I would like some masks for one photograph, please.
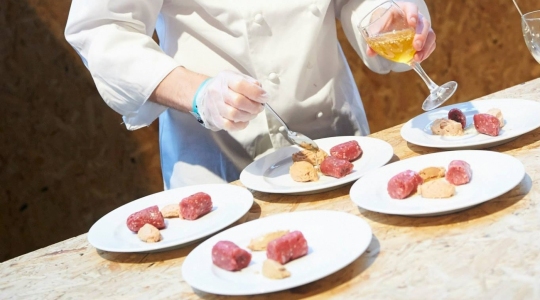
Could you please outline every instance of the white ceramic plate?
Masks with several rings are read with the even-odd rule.
[[[407,141],[417,145],[451,150],[460,149],[483,149],[496,146],[510,141],[528,132],[540,127],[540,103],[532,100],[504,98],[505,99],[496,99],[476,100],[447,106],[426,112],[410,120],[403,125],[401,129],[401,136]],[[453,108],[459,108],[466,115],[467,123],[463,136],[445,136],[433,135],[430,126],[436,119],[443,118],[447,118],[448,112]],[[501,110],[505,123],[497,137],[490,136],[478,133],[474,127],[473,122],[473,116],[478,113],[484,113],[491,108],[498,108]]]
[[[335,272],[348,265],[356,259],[366,250],[372,239],[371,227],[362,219],[355,215],[343,212],[323,210],[311,210],[279,214],[247,222],[226,230],[206,240],[189,253],[182,266],[182,275],[185,281],[196,289],[210,293],[225,295],[246,295],[268,293],[293,288],[317,280]],[[232,272],[221,269],[212,263],[211,252],[212,247],[219,241],[228,240],[249,251],[247,247],[251,239],[276,230],[298,230],[302,232],[308,243],[308,254],[284,265],[291,274],[288,278],[277,280],[264,277],[261,270],[263,262],[266,258],[266,251],[252,251],[252,259],[248,267],[236,272]]]
[[[251,189],[263,192],[271,193],[294,194],[307,194],[320,192],[336,188],[358,179],[367,172],[384,165],[393,157],[393,149],[390,144],[382,140],[369,137],[351,136],[341,136],[315,140],[318,146],[329,154],[329,150],[334,146],[352,140],[356,140],[363,151],[362,157],[352,162],[354,167],[351,173],[339,179],[323,175],[319,173],[320,177],[318,181],[314,182],[297,182],[292,179],[289,173],[289,169],[292,164],[292,154],[301,150],[299,146],[291,146],[282,148],[275,151],[258,159],[249,165],[241,172],[240,179],[243,185]]]
[[[183,187],[169,190],[150,195],[128,203],[110,212],[97,221],[90,229],[88,235],[88,242],[96,248],[107,251],[116,252],[147,252],[175,247],[201,239],[222,229],[241,218],[251,207],[253,203],[253,196],[247,189],[229,184],[203,184]],[[213,203],[213,210],[209,213],[196,220],[184,220],[180,218],[166,218],[166,228],[161,230],[162,240],[156,243],[144,243],[135,234],[127,228],[126,221],[129,215],[156,204],[160,209],[166,205],[179,203],[184,198],[198,192],[204,192],[210,195]]]
[[[426,216],[446,214],[465,209],[497,197],[507,192],[520,183],[525,174],[524,166],[519,160],[509,155],[485,150],[458,150],[454,151],[434,153],[415,157],[392,163],[367,174],[352,185],[350,192],[350,199],[363,209],[381,213],[412,216]],[[472,180],[467,184],[456,186],[456,194],[450,198],[442,199],[431,199],[423,198],[417,194],[401,200],[391,198],[387,191],[387,184],[391,177],[403,171],[410,169],[418,172],[425,167],[434,166],[441,166],[447,168],[451,160],[463,160],[470,164],[472,172]]]

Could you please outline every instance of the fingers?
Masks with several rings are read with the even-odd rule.
[[[247,122],[255,118],[258,114],[264,110],[264,107],[259,102],[253,101],[242,95],[231,90],[224,95],[224,100],[225,104],[220,111],[220,114],[226,119],[230,120],[234,122]]]
[[[413,45],[416,51],[422,51],[426,43],[428,36],[429,33],[431,29],[431,25],[429,21],[420,14],[418,16],[419,18],[419,22],[417,23],[416,30],[416,34],[414,38]]]
[[[408,24],[416,29],[416,34],[413,42],[413,46],[416,51],[422,51],[426,43],[431,27],[430,21],[426,17],[425,19],[421,13],[419,13],[418,8],[415,4],[406,2],[400,2],[399,5],[406,15]]]
[[[416,53],[414,57],[414,61],[420,62],[428,58],[435,49],[436,47],[436,36],[433,30],[429,30],[426,41],[422,50],[417,52]]]
[[[245,129],[248,125],[251,120],[255,118],[260,111],[253,113],[245,111],[246,104],[250,105],[255,104],[257,109],[263,110],[263,106],[246,98],[246,97],[231,90],[227,91],[229,92],[223,94],[223,105],[218,106],[219,113],[222,119],[221,129],[228,131],[237,131]],[[243,109],[239,108],[242,107]]]
[[[257,80],[251,77],[241,73],[237,72],[229,71],[225,71],[226,75],[228,88],[233,91],[240,94],[253,101],[261,103],[265,103],[267,100],[267,95],[265,91]]]
[[[415,28],[416,33],[413,40],[413,47],[416,51],[415,60],[421,58],[422,60],[428,57],[435,48],[435,35],[431,28],[431,22],[420,13],[416,4],[409,2],[396,2],[406,16],[406,21],[409,26]],[[374,50],[368,46],[366,50],[366,54],[369,58],[376,55]],[[394,18],[389,18],[386,25],[391,26]]]
[[[415,4],[407,2],[398,2],[398,6],[403,10],[407,19],[407,23],[412,27],[416,27],[419,16],[418,8]]]
[[[261,103],[265,103],[267,99],[266,92],[262,88],[259,82],[254,80],[253,78],[244,78],[241,80],[231,80],[228,84],[229,88],[233,91],[240,94],[253,101]]]
[[[239,121],[248,121],[255,117],[255,116],[250,117],[249,115],[256,115],[263,111],[264,107],[260,103],[266,103],[268,99],[266,91],[262,88],[260,83],[253,78],[240,73],[231,72],[231,75],[227,81],[228,92],[226,94],[224,98],[224,102],[231,107],[228,114],[233,118],[230,120]]]
[[[205,88],[205,92],[201,94],[201,104],[198,109],[204,111],[201,115],[208,129],[217,130],[223,129],[229,131],[234,131],[243,129],[247,127],[249,122],[265,109],[262,103],[266,103],[269,98],[259,82],[253,78],[236,71],[222,71],[211,80]]]
[[[226,104],[239,111],[240,112],[233,113],[234,115],[238,115],[239,119],[244,120],[248,116],[243,116],[242,112],[243,113],[254,115],[258,114],[264,110],[264,107],[260,104],[266,102],[267,100],[266,92],[258,86],[254,86],[253,84],[249,84],[245,81],[241,81],[236,85],[229,87],[229,91],[226,95],[224,100]],[[251,96],[245,95],[247,94]]]
[[[368,46],[366,51],[366,55],[370,57],[376,56],[377,54],[372,48]]]
[[[238,110],[246,113],[255,115],[263,111],[264,109],[260,102],[254,101],[250,99],[242,94],[236,92],[231,89],[226,95],[224,100],[226,104]]]

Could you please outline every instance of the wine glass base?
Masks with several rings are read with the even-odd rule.
[[[423,103],[422,108],[425,111],[429,111],[434,109],[438,107],[442,104],[452,96],[456,90],[458,85],[455,81],[451,81],[444,84],[433,90]]]

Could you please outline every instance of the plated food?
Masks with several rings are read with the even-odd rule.
[[[422,114],[410,120],[403,125],[400,132],[402,137],[408,142],[422,146],[453,150],[462,149],[483,149],[499,145],[510,141],[528,132],[540,127],[540,104],[535,101],[520,99],[505,98],[499,99],[476,100],[442,107]]]
[[[336,178],[341,178],[351,173],[354,167],[351,162],[361,157],[362,150],[357,140],[351,140],[336,145],[330,148],[330,157],[323,149],[311,150],[304,149],[298,152],[292,154],[292,159],[293,163],[289,169],[289,172],[293,181],[302,182],[319,181],[319,172],[325,176],[330,176]]]
[[[430,124],[431,131],[433,135],[452,136],[461,136],[466,134],[467,122],[465,115],[459,108],[452,108],[448,113],[448,117],[437,119]],[[473,115],[473,121],[474,129],[479,133],[495,137],[499,135],[500,130],[504,125],[504,119],[501,110],[497,108],[492,108],[483,113],[478,113]]]
[[[154,205],[131,214],[127,218],[126,224],[128,229],[136,233],[141,228],[146,224],[152,225],[158,229],[165,228],[165,222],[163,217],[157,205]]]
[[[366,249],[371,242],[372,234],[369,225],[362,219],[350,213],[324,210],[314,210],[284,213],[266,217],[241,224],[219,233],[203,242],[188,254],[182,265],[182,277],[192,287],[205,292],[224,295],[247,295],[267,293],[293,288],[322,278],[344,267],[359,257]],[[249,264],[238,270],[231,271],[215,265],[212,254],[213,247],[222,241],[230,241],[243,250],[239,252],[246,258],[248,257],[243,251],[248,252],[251,256]],[[264,249],[255,251],[248,248],[252,241],[267,240],[267,236],[273,236]],[[276,238],[277,231],[281,236]]]
[[[288,277],[292,274],[286,269],[285,264],[308,254],[308,243],[300,230],[292,231],[286,230],[274,232],[255,238],[260,247],[249,247],[254,244],[253,239],[248,247],[253,251],[260,251],[265,250],[267,259],[262,263],[261,274],[267,278],[274,279],[283,279]],[[225,240],[220,240],[212,248],[212,261],[215,266],[228,271],[239,271],[247,267],[251,263],[252,254],[231,241]]]
[[[259,251],[266,250],[268,243],[271,241],[281,237],[289,233],[289,230],[278,230],[272,232],[261,235],[251,239],[249,245],[246,247],[254,251]]]
[[[410,158],[389,164],[367,174],[354,183],[350,191],[350,199],[361,208],[371,211],[389,214],[416,216],[428,216],[445,214],[465,209],[500,196],[519,184],[525,175],[525,170],[523,164],[513,156],[497,152],[482,150],[458,150],[428,154]],[[403,191],[397,188],[394,197],[389,194],[389,183],[393,177],[404,172],[401,181]],[[436,168],[445,168],[444,177],[438,177]],[[419,178],[421,173],[432,178],[420,186],[424,178]],[[420,190],[414,191],[415,186]]]
[[[159,242],[161,239],[160,229],[166,229],[165,217],[170,218],[181,217],[186,220],[195,220],[208,213],[212,210],[213,206],[211,196],[203,192],[198,192],[182,199],[179,203],[165,205],[160,211],[157,205],[154,205],[129,215],[126,222],[127,227],[137,235],[141,241],[149,243]]]
[[[238,271],[248,266],[251,260],[251,254],[237,245],[233,242],[229,241],[218,241],[212,248],[211,256],[213,264],[222,269],[229,271]]]
[[[356,180],[366,173],[387,163],[393,157],[393,150],[390,144],[382,140],[369,137],[344,136],[315,140],[321,151],[316,153],[293,146],[281,148],[256,160],[245,168],[241,173],[240,180],[244,186],[254,190],[270,193],[297,194],[306,194],[320,192],[336,188]],[[341,158],[337,163],[331,154],[333,152],[339,156],[358,156],[357,158],[347,162]],[[361,149],[357,149],[353,142],[357,143]],[[320,171],[315,166],[318,162]],[[296,165],[291,171],[292,164]],[[324,175],[324,171],[329,175]]]
[[[116,252],[147,252],[181,246],[205,237],[222,229],[236,221],[246,214],[253,204],[253,195],[245,188],[228,184],[202,184],[173,189],[150,195],[130,202],[110,212],[98,220],[90,229],[88,233],[88,240],[92,246],[102,250]],[[200,204],[194,204],[181,215],[180,208],[182,199],[194,199]],[[212,200],[212,209],[208,213],[208,203],[204,195],[193,196],[201,192],[207,194]],[[151,224],[155,229],[148,226],[144,229],[145,224]],[[188,220],[195,215],[199,216],[194,220]],[[136,213],[149,209],[145,213]],[[137,235],[142,229],[141,236]]]
[[[455,186],[469,183],[472,177],[472,171],[469,164],[462,160],[452,160],[448,166],[448,171],[443,167],[437,167],[431,166],[425,167],[419,172],[408,169],[397,174],[390,178],[387,185],[387,191],[391,198],[396,199],[404,199],[416,193],[424,198],[447,198],[452,197],[455,193]]]

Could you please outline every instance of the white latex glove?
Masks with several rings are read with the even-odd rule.
[[[267,102],[267,95],[258,82],[253,78],[238,72],[232,71],[222,71],[214,77],[210,78],[201,84],[195,97],[194,102],[205,127],[214,131],[222,130],[233,131],[240,130],[246,128],[250,120],[254,119],[265,108],[261,104]]]

